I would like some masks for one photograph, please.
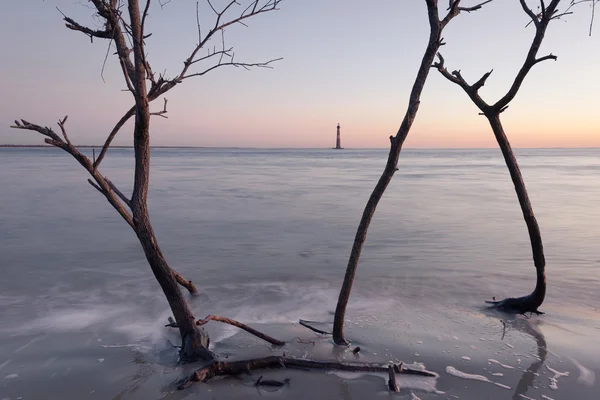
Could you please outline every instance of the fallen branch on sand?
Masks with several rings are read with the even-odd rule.
[[[301,325],[317,333],[322,334],[329,335],[332,333],[327,331],[321,330],[310,325],[308,324],[313,321],[308,321],[300,319],[299,321],[300,325]]]
[[[385,366],[378,364],[360,364],[329,361],[320,361],[290,358],[283,356],[269,356],[269,357],[247,360],[229,362],[225,361],[213,361],[200,368],[189,376],[179,381],[177,387],[179,390],[184,389],[195,382],[201,382],[205,383],[214,377],[219,376],[235,376],[244,373],[248,373],[253,370],[275,368],[281,368],[331,370],[353,372],[365,372],[388,373],[391,381],[390,388],[393,383],[397,387],[395,380],[395,373],[401,374],[428,377],[437,377],[438,375],[430,371],[409,369],[403,368],[402,363]]]
[[[213,315],[209,315],[201,320],[196,320],[196,325],[200,326],[204,325],[210,321],[216,321],[228,324],[239,328],[251,334],[272,344],[276,346],[281,346],[285,345],[285,342],[275,339],[252,328],[238,321],[228,318]],[[172,327],[176,328],[177,326],[176,322],[169,316],[169,324],[165,325],[167,327]]]

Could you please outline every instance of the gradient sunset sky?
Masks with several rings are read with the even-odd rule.
[[[344,148],[389,147],[389,136],[396,133],[403,117],[410,89],[429,36],[425,0],[284,0],[279,10],[248,20],[249,27],[238,25],[226,29],[226,44],[235,48],[236,60],[252,62],[284,57],[270,69],[220,68],[203,77],[190,79],[169,92],[169,119],[153,118],[151,132],[153,145],[326,148],[335,145],[336,123],[341,123]],[[84,34],[67,30],[56,7],[83,24],[99,26],[85,0],[29,0],[4,2],[0,20],[4,34],[0,36],[3,102],[0,112],[0,144],[42,144],[40,134],[8,128],[19,117],[41,125],[56,126],[57,119],[69,114],[68,127],[71,140],[79,144],[101,144],[113,125],[132,104],[115,57],[109,56],[102,81],[100,73],[108,42],[97,38],[92,45]],[[551,24],[540,54],[554,53],[559,61],[545,61],[535,66],[510,108],[503,115],[506,131],[514,147],[600,147],[600,25],[592,37],[588,36],[590,8],[584,5],[575,9],[575,14]],[[517,0],[495,0],[476,13],[459,15],[445,29],[442,53],[450,70],[459,69],[470,83],[478,79],[485,71],[495,69],[481,93],[488,102],[494,102],[508,89],[526,54],[534,32]],[[495,147],[490,127],[461,89],[432,70],[421,100],[420,112],[405,145],[409,147],[442,148]],[[162,9],[156,0],[147,24],[149,58],[154,70],[174,75],[197,41],[195,0],[174,0]],[[131,126],[126,126],[114,142],[124,145],[132,143]],[[201,9],[204,30],[214,21],[208,9]],[[162,108],[162,99],[152,104],[155,110]],[[463,0],[463,6],[473,5],[479,1]],[[448,1],[440,0],[443,13]],[[228,2],[214,0],[215,7]],[[535,10],[538,1],[528,1]]]

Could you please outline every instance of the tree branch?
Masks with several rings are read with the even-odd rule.
[[[487,0],[480,3],[474,6],[470,7],[460,7],[461,0],[449,0],[449,4],[448,11],[447,15],[440,21],[441,27],[442,29],[455,17],[460,14],[461,11],[470,12],[475,11],[480,9],[486,4],[490,3],[493,0]]]
[[[49,138],[44,141],[54,146],[62,149],[73,156],[88,172],[94,179],[97,185],[94,186],[106,197],[109,202],[132,228],[134,227],[132,216],[115,195],[106,179],[95,169],[92,162],[75,147],[64,141],[50,128],[44,127],[21,120],[21,122],[15,121],[15,125],[10,127],[13,128],[35,131]],[[66,122],[66,118],[58,122],[61,129],[65,129],[64,123]]]
[[[167,98],[164,98],[164,105],[163,110],[156,112],[151,112],[150,115],[159,116],[164,118],[168,118],[168,116],[164,114],[168,113],[167,112]]]
[[[252,67],[267,68],[274,68],[270,64],[274,62],[282,60],[282,58],[276,58],[278,59],[273,59],[266,62],[252,63],[225,62],[220,63],[212,66],[200,72],[195,73],[184,76],[182,79],[185,79],[197,76],[201,76],[215,69],[220,67],[227,66],[241,67],[248,70]]]
[[[530,17],[532,22],[533,22],[536,27],[539,25],[539,21],[538,17],[527,5],[525,0],[519,0],[522,7],[526,14]]]
[[[461,87],[468,95],[478,108],[485,113],[491,107],[479,96],[478,90],[483,86],[493,70],[490,71],[485,74],[473,85],[469,85],[462,76],[460,70],[456,70],[450,73],[444,65],[445,61],[440,52],[437,52],[438,62],[433,63],[432,67],[437,69],[445,78]]]
[[[116,135],[122,127],[135,113],[135,107],[131,107],[123,117],[119,120],[110,133],[105,142],[103,146],[99,155],[94,164],[94,169],[98,168],[98,167],[105,156],[112,141]]]
[[[534,60],[534,64],[536,64],[543,61],[548,60],[557,60],[557,56],[553,55],[554,54],[549,54],[549,55],[538,58]]]
[[[461,11],[470,12],[475,11],[481,9],[483,5],[490,3],[493,0],[488,0],[481,3],[471,7],[459,7],[460,12]]]
[[[536,58],[549,23],[553,18],[560,0],[552,0],[549,5],[545,8],[545,13],[541,13],[541,18],[535,23],[536,33],[524,62],[508,92],[496,103],[491,107],[495,110],[498,111],[502,109],[514,99],[525,78],[533,66],[539,62],[549,59],[556,59],[556,57],[551,54],[547,56],[539,58]],[[523,9],[527,12],[527,9]]]
[[[364,364],[348,363],[333,361],[321,361],[291,358],[287,357],[270,356],[262,358],[249,360],[226,362],[228,361],[214,361],[198,369],[190,376],[178,382],[178,389],[184,389],[195,382],[207,382],[215,376],[237,375],[258,369],[279,368],[307,369],[326,370],[333,370],[353,372],[365,372],[388,373],[389,366],[377,364]],[[437,377],[437,374],[426,370],[420,370],[403,368],[402,364],[391,364],[395,373],[425,377]]]
[[[229,26],[244,20],[253,16],[267,12],[276,10],[281,0],[269,0],[259,7],[259,0],[252,2],[252,10],[248,12],[250,6],[248,7],[236,18],[231,19],[225,22],[220,22],[225,13],[235,4],[240,4],[235,0],[231,1],[221,12],[218,12],[209,0],[207,2],[217,17],[214,26],[209,31],[203,39],[201,37],[199,28],[199,43],[193,50],[188,58],[184,62],[184,66],[179,74],[171,81],[181,81],[184,77],[199,76],[207,72],[187,75],[189,67],[193,64],[197,54],[214,35],[216,33],[224,29]],[[234,65],[234,63],[224,64],[227,65]],[[254,66],[256,65],[250,64],[247,66]]]
[[[209,315],[201,320],[196,320],[196,325],[200,326],[204,325],[210,321],[216,321],[228,324],[239,328],[276,346],[281,346],[285,345],[285,342],[280,341],[258,331],[238,321],[223,317],[213,315]]]
[[[104,178],[113,192],[117,194],[122,201],[128,206],[131,207],[131,202],[113,183],[113,182],[106,177],[104,177]]]

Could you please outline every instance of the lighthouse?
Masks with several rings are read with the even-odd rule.
[[[338,122],[337,127],[336,145],[335,149],[342,149],[341,144],[340,128],[340,124]]]

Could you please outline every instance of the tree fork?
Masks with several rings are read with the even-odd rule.
[[[554,54],[538,57],[538,53],[548,26],[551,21],[568,13],[557,13],[557,8],[561,0],[552,0],[547,7],[541,2],[541,11],[538,15],[530,9],[524,0],[519,1],[525,13],[530,17],[535,29],[535,34],[526,57],[511,86],[504,96],[493,105],[486,103],[480,96],[478,92],[491,73],[486,74],[472,86],[468,84],[459,71],[449,72],[444,65],[444,58],[438,53],[439,61],[432,65],[447,79],[461,87],[473,102],[481,111],[480,115],[484,115],[488,120],[501,151],[511,177],[528,232],[536,274],[536,284],[532,293],[523,297],[509,298],[499,301],[485,301],[495,308],[508,312],[522,314],[529,312],[543,315],[538,309],[544,301],[546,292],[546,276],[545,271],[546,265],[541,234],[527,191],[519,166],[501,122],[500,114],[505,111],[518,92],[524,80],[534,65],[546,60],[557,60]]]

